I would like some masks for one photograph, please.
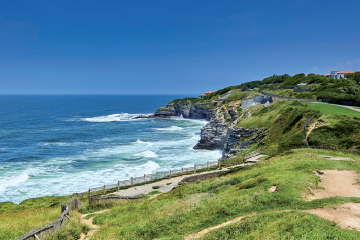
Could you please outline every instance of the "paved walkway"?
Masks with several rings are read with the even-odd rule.
[[[165,193],[170,191],[177,186],[180,181],[185,178],[191,176],[195,175],[199,175],[213,172],[218,171],[216,172],[220,171],[224,172],[232,168],[243,166],[252,165],[255,163],[244,163],[242,164],[233,166],[219,170],[208,171],[200,173],[196,173],[189,175],[185,175],[162,180],[157,182],[147,184],[140,186],[133,187],[126,189],[120,190],[113,193],[107,194],[110,195],[130,196],[134,196],[142,194],[146,195],[151,192],[154,191],[158,191],[162,193]],[[266,155],[261,155],[250,158],[256,160],[261,157]],[[158,188],[154,186],[158,186],[160,188]],[[253,161],[256,162],[258,161]],[[153,195],[156,196],[158,195]]]
[[[268,155],[259,154],[261,155],[255,156],[245,160],[245,162],[251,163],[254,162],[258,162],[261,160],[257,160],[262,157],[266,156]]]

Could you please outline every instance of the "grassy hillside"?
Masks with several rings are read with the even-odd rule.
[[[61,203],[65,203],[72,197],[68,196],[57,197],[59,196],[48,196],[46,197],[34,198],[25,200],[18,205],[8,202],[0,203],[0,239],[5,240],[16,239],[30,231],[32,229],[43,227],[49,223],[59,218],[61,214]],[[80,234],[83,229],[79,221],[76,217],[78,213],[71,212],[70,217],[76,220],[71,224],[72,228],[81,229],[79,234],[79,230],[73,231],[65,238],[59,238],[62,239],[71,239],[72,235],[76,236]]]
[[[239,168],[230,172],[219,178],[193,182],[181,186],[168,193],[161,195],[154,199],[118,203],[114,205],[110,211],[96,216],[93,223],[102,226],[93,239],[183,239],[186,235],[198,232],[206,228],[214,226],[239,216],[256,213],[256,215],[249,217],[238,223],[208,234],[203,239],[230,239],[246,237],[250,239],[277,239],[281,238],[294,239],[334,238],[349,239],[360,238],[360,232],[342,230],[334,224],[309,214],[296,211],[336,205],[345,202],[360,202],[360,198],[337,197],[308,201],[303,200],[303,195],[308,193],[308,188],[317,188],[319,180],[312,171],[318,169],[360,170],[359,157],[355,157],[358,162],[350,162],[332,161],[319,157],[317,154],[349,156],[344,154],[315,150],[295,150],[266,160],[251,167]],[[278,185],[278,191],[273,193],[267,192],[272,185]],[[292,210],[292,212],[279,213],[283,210]]]

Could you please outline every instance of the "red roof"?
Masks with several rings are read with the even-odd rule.
[[[340,72],[337,70],[333,70],[335,71],[330,71],[333,72]]]
[[[207,96],[205,94],[201,94],[200,96]]]
[[[340,71],[342,72],[338,72],[338,74],[342,74],[355,73],[352,71]]]
[[[209,92],[205,92],[205,94],[215,93],[213,92],[215,91],[207,91]]]
[[[331,74],[326,74],[323,76],[331,76]]]

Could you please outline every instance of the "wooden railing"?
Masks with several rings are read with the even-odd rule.
[[[68,219],[70,219],[68,215],[70,211],[70,206],[66,204],[61,204],[61,209],[62,213],[60,217],[60,218],[52,222],[44,227],[36,229],[34,229],[28,233],[17,239],[18,240],[38,240],[51,233],[55,232],[62,227],[67,220]]]

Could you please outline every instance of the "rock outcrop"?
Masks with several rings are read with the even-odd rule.
[[[177,114],[172,104],[168,104],[164,107],[162,107],[156,110],[153,116],[159,118],[165,118],[177,116]]]
[[[222,150],[227,137],[228,124],[225,123],[217,118],[212,118],[201,130],[201,138],[199,142],[194,146],[194,149],[206,149],[211,150],[216,149],[220,149]]]
[[[253,129],[237,128],[236,123],[249,114],[246,110],[238,117],[239,114],[235,107],[230,108],[227,110],[223,107],[216,107],[214,108],[204,104],[194,105],[189,101],[184,102],[186,103],[176,105],[168,104],[164,107],[159,108],[154,114],[153,117],[160,118],[179,117],[181,116],[185,118],[196,119],[205,119],[210,121],[201,129],[201,138],[198,143],[194,147],[194,149],[202,149],[213,150],[218,149],[223,151],[225,157],[235,153],[256,142],[258,142],[264,137],[259,133],[260,129]],[[239,140],[243,138],[243,142]],[[231,128],[231,123],[233,123]],[[255,136],[251,138],[254,134]]]
[[[211,110],[207,107],[205,105],[203,106],[192,105],[191,102],[186,102],[185,104],[179,105],[168,104],[164,107],[158,108],[154,114],[154,117],[164,118],[173,117],[179,117],[181,116],[185,118],[196,119],[203,119],[210,120],[213,116],[213,111]]]

